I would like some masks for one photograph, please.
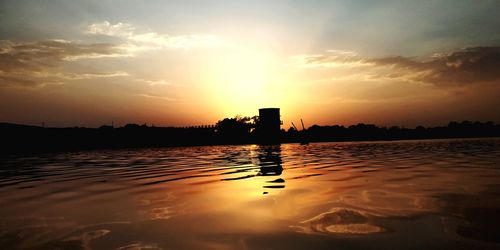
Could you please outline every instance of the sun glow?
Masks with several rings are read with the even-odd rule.
[[[210,97],[224,115],[232,116],[238,114],[249,115],[255,113],[257,108],[267,106],[277,106],[282,103],[286,98],[286,93],[283,88],[285,80],[283,76],[281,65],[273,54],[254,50],[246,50],[224,55],[216,59],[214,64],[208,74],[210,76],[206,85],[210,88],[207,91]]]

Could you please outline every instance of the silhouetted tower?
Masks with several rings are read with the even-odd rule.
[[[259,123],[258,130],[261,143],[270,144],[276,144],[280,143],[281,135],[281,131],[280,108],[263,108],[259,110]]]

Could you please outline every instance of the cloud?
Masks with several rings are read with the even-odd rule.
[[[147,46],[153,48],[168,48],[185,49],[189,49],[203,47],[213,47],[218,46],[224,44],[222,40],[217,37],[213,35],[180,35],[176,36],[164,35],[153,32],[131,36],[133,37],[128,38],[132,41],[140,45]]]
[[[144,93],[142,94],[138,94],[138,96],[145,97],[145,98],[149,98],[158,99],[166,101],[170,101],[175,100],[169,97],[153,94]]]
[[[296,56],[292,57],[297,67],[306,68],[310,68],[323,67],[327,68],[342,67],[352,67],[367,66],[371,66],[374,64],[369,62],[364,58],[361,57],[356,53],[352,51],[332,50],[327,50],[325,54],[301,55]]]
[[[94,23],[88,26],[86,30],[85,29],[85,33],[89,34],[100,35],[113,36],[124,37],[130,37],[135,29],[132,25],[126,23],[122,23],[120,22],[116,24],[111,24],[107,21],[104,21],[99,23]]]
[[[108,77],[125,76],[126,72],[98,73],[61,73],[61,65],[65,62],[86,59],[109,57],[119,57],[130,56],[129,52],[111,44],[83,44],[62,40],[54,40],[31,42],[16,42],[5,40],[0,41],[0,84],[10,86],[36,87],[51,84],[60,84],[65,80],[75,80]]]
[[[123,57],[130,56],[127,51],[120,47],[112,44],[103,43],[89,44],[83,44],[62,40],[54,40],[30,42],[15,42],[3,39],[0,43],[0,67],[4,72],[13,71],[21,69],[39,70],[46,67],[55,65],[61,61],[72,61],[91,58],[114,57]]]
[[[500,47],[471,47],[450,52],[434,54],[429,60],[423,61],[419,61],[408,58],[400,57],[374,59],[370,60],[377,65],[388,65],[393,66],[395,71],[401,75],[408,75],[410,79],[417,81],[439,84],[467,84],[479,82],[488,82],[500,80]]]
[[[139,79],[137,79],[138,81],[143,82],[149,85],[150,86],[155,86],[164,85],[164,86],[168,85],[172,85],[173,84],[162,79],[158,80]]]
[[[122,45],[122,48],[127,48],[131,51],[168,48],[177,49],[188,49],[206,47],[213,47],[227,45],[224,41],[215,35],[205,34],[172,35],[166,34],[161,34],[154,32],[136,32],[136,28],[132,25],[127,23],[120,23],[112,24],[107,21],[98,23],[94,23],[88,26],[84,32],[86,34],[111,36],[126,39],[127,43]]]
[[[102,78],[121,77],[125,77],[130,75],[125,72],[121,71],[108,73],[55,73],[48,71],[43,72],[29,71],[11,72],[7,73],[3,71],[0,71],[0,83],[4,86],[32,87],[43,87],[47,85],[58,85],[63,84],[68,81],[72,81],[81,80]]]
[[[57,73],[52,76],[57,77],[61,79],[70,80],[78,80],[89,79],[104,78],[119,77],[126,76],[130,76],[127,72],[119,71],[118,72],[108,73]]]
[[[318,55],[308,55],[300,56],[295,65],[299,67],[357,67],[366,66],[368,67],[358,69],[361,74],[369,75],[369,79],[380,80],[397,80],[418,82],[444,86],[470,84],[475,83],[500,81],[500,47],[470,47],[449,52],[437,53],[423,60],[399,56],[379,58],[375,58],[361,57],[354,53],[329,53]]]
[[[40,87],[49,84],[61,84],[65,81],[98,78],[128,76],[125,72],[67,73],[61,67],[66,62],[72,62],[82,60],[105,58],[111,58],[132,57],[141,51],[167,48],[176,49],[187,49],[218,46],[226,44],[216,36],[203,34],[199,35],[179,35],[175,36],[153,32],[137,33],[135,27],[126,23],[120,23],[112,24],[107,21],[89,25],[83,33],[91,35],[101,35],[122,38],[121,42],[115,44],[109,43],[83,43],[64,40],[54,40],[23,42],[4,40],[0,40],[0,85],[7,86]],[[147,83],[152,86],[160,84],[165,85],[169,83],[162,81],[152,81]]]

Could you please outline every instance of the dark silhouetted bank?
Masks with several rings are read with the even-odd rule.
[[[466,138],[477,137],[500,137],[500,125],[492,122],[451,122],[446,126],[424,128],[422,125],[415,128],[391,127],[380,127],[370,124],[359,124],[346,127],[338,125],[328,126],[313,125],[300,131],[291,126],[288,130],[281,129],[274,131],[279,127],[275,116],[271,114],[269,118],[274,125],[263,128],[259,117],[244,117],[226,118],[213,125],[190,127],[160,127],[132,124],[128,124],[122,127],[102,126],[98,128],[71,127],[67,128],[56,128],[33,126],[5,123],[0,123],[0,130],[2,154],[6,155],[20,153],[62,151],[93,149],[117,148],[156,147],[210,145],[244,144],[304,143],[304,137],[309,142],[395,140],[422,139]]]

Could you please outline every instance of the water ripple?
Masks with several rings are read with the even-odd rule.
[[[0,225],[0,248],[5,242],[23,248],[23,242],[37,242],[41,236],[63,241],[49,247],[91,246],[94,242],[105,242],[116,234],[131,235],[126,230],[140,231],[134,223],[139,221],[161,238],[163,230],[182,233],[194,230],[223,230],[239,232],[251,228],[269,229],[273,223],[282,223],[304,234],[341,235],[381,235],[401,231],[401,225],[395,222],[401,218],[430,214],[442,216],[444,223],[432,216],[419,222],[455,232],[445,237],[465,237],[490,241],[499,236],[490,220],[497,220],[473,212],[477,210],[498,217],[500,181],[500,139],[470,139],[465,140],[323,143],[306,145],[286,144],[274,146],[222,146],[111,150],[48,154],[26,157],[0,159]],[[97,227],[69,235],[62,233],[69,228],[82,227],[110,221],[131,221],[128,229]],[[123,249],[157,245],[137,240],[117,243],[114,248]],[[43,221],[43,227],[33,228],[32,223]],[[44,222],[41,218],[60,218]],[[195,226],[206,223],[205,229]]]

